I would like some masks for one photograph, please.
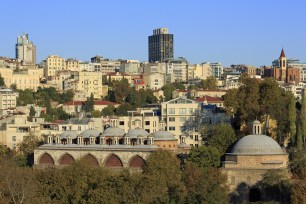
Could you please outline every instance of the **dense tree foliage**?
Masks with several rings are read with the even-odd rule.
[[[108,105],[106,108],[102,109],[101,114],[103,116],[110,116],[114,114],[115,108],[113,105]]]
[[[197,148],[193,148],[189,154],[188,158],[189,159],[187,160],[192,162],[199,167],[203,168],[218,167],[220,166],[220,160],[221,154],[217,148],[213,146],[204,146],[204,145]]]
[[[252,78],[242,75],[240,79],[241,85],[238,89],[234,89],[230,90],[225,94],[224,98],[224,102],[225,108],[227,113],[234,116],[235,120],[235,125],[236,129],[248,126],[253,120],[258,119],[266,120],[270,118],[273,120],[276,120],[277,126],[275,131],[278,137],[278,142],[283,143],[286,136],[289,135],[290,130],[288,117],[289,113],[288,109],[290,104],[292,100],[292,94],[285,92],[278,84],[273,78],[266,78],[260,82],[256,79]],[[241,129],[246,134],[250,134],[250,130],[246,129],[245,130]],[[293,106],[290,113],[292,117],[294,116]],[[295,128],[291,126],[294,129]]]
[[[1,75],[0,73],[0,86],[7,86],[5,84],[4,79]]]
[[[215,77],[211,76],[210,77],[206,77],[208,78],[204,80],[202,79],[200,83],[200,88],[202,88],[204,90],[216,90],[218,88],[217,85],[217,79]]]
[[[94,110],[94,96],[92,92],[89,98],[88,96],[86,103],[85,101],[85,110],[86,112],[90,112]]]
[[[160,89],[162,89],[164,93],[165,99],[167,101],[171,99],[172,99],[172,92],[177,89],[184,90],[185,90],[185,86],[182,83],[178,82],[174,82],[170,84],[166,84]]]

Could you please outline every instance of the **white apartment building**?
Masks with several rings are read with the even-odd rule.
[[[205,62],[202,64],[207,65],[211,66],[210,67],[209,69],[211,70],[211,76],[215,77],[216,78],[222,78],[220,77],[224,74],[223,73],[224,68],[220,62],[213,63],[209,62]]]
[[[66,70],[66,66],[65,59],[59,56],[55,55],[51,55],[46,58],[46,67],[44,69],[44,77],[47,79],[51,79],[57,75],[59,71],[61,71]]]
[[[35,65],[36,63],[36,46],[33,44],[34,43],[29,41],[28,34],[25,34],[18,36],[17,40],[16,49],[16,59],[20,60],[24,65]]]
[[[176,98],[161,104],[161,116],[163,121],[167,124],[165,130],[170,132],[174,134],[179,142],[182,135],[186,136],[186,144],[193,146],[198,146],[202,145],[202,141],[201,136],[199,130],[199,122],[197,119],[197,115],[200,110],[200,104],[196,101],[189,99],[185,97],[179,97],[181,98]]]
[[[16,108],[17,102],[17,97],[19,96],[18,92],[14,92],[12,89],[4,88],[5,89],[0,89],[0,110],[3,111],[3,110]]]
[[[158,73],[151,73],[153,74],[145,75],[143,76],[145,84],[147,87],[153,90],[161,89],[162,85],[163,87],[165,83],[165,79],[164,74]]]

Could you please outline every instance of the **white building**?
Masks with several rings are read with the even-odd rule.
[[[25,34],[18,36],[17,40],[16,49],[16,59],[20,60],[23,63],[21,64],[30,65],[35,65],[36,63],[36,48],[32,41],[31,43],[29,40],[28,35],[29,34]]]

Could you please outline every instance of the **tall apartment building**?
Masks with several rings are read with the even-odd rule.
[[[36,46],[33,44],[34,43],[29,41],[28,34],[23,34],[19,36],[18,36],[17,40],[16,49],[15,48],[16,54],[16,59],[20,60],[23,63],[21,64],[30,65],[35,65],[36,63]]]
[[[148,39],[148,50],[149,54],[148,61],[151,62],[155,62],[157,61],[162,62],[166,59],[170,59],[173,58],[174,54],[173,41],[173,34],[169,34],[167,28],[161,28],[153,30],[153,35],[149,36]]]
[[[65,59],[59,56],[55,55],[51,55],[47,57],[46,62],[46,67],[44,69],[44,74],[45,78],[50,79],[51,79],[57,75],[59,71],[62,71],[66,69]]]
[[[167,124],[165,130],[170,132],[174,134],[176,138],[177,138],[179,142],[182,136],[186,136],[186,144],[193,146],[198,146],[202,144],[202,141],[199,130],[199,121],[197,117],[200,110],[200,104],[196,101],[189,99],[185,97],[179,97],[181,98],[176,98],[161,104],[161,117],[163,121]]]
[[[6,89],[0,89],[0,111],[7,109],[14,108],[16,108],[17,101],[16,98],[17,98],[19,94],[10,89],[4,88]]]
[[[211,72],[211,76],[215,77],[216,78],[221,78],[222,74],[223,76],[223,71],[224,69],[221,63],[219,62],[213,63],[209,62],[205,62],[202,64],[207,65],[205,64],[209,65],[209,68]]]

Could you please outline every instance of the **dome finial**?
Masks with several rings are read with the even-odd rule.
[[[261,125],[260,121],[256,120],[253,122],[253,134],[258,135],[262,134],[261,133]]]

